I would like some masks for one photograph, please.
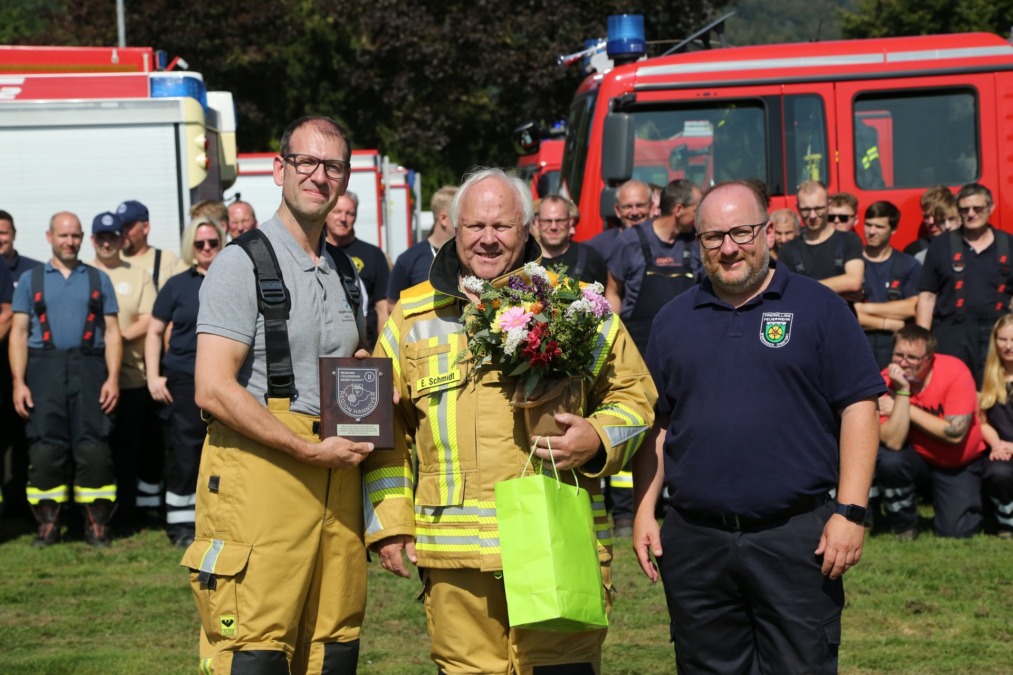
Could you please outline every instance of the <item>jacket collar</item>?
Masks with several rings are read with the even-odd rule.
[[[459,279],[461,272],[461,264],[457,253],[455,237],[444,244],[438,251],[430,269],[429,280],[434,289],[443,294],[467,300],[466,295],[459,289]],[[529,236],[524,249],[521,260],[521,266],[529,262],[540,262],[542,257],[542,251],[538,243],[533,236]],[[493,285],[500,280],[504,280],[512,274],[517,273],[517,268],[492,281]]]

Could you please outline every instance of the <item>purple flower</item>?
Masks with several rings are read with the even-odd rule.
[[[584,298],[591,303],[593,315],[598,318],[605,316],[611,312],[610,306],[604,297],[590,288],[585,288],[582,293]]]

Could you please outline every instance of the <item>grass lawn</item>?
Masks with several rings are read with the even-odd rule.
[[[44,550],[30,548],[31,530],[9,520],[0,523],[0,646],[0,674],[9,675],[144,673],[195,673],[197,666],[197,617],[183,571],[177,565],[180,555],[159,530],[147,530],[132,538],[115,541],[111,549],[94,551],[81,542],[69,542]],[[916,541],[901,545],[888,534],[868,538],[862,563],[846,575],[847,603],[840,663],[842,673],[944,673],[1007,674],[1013,672],[1013,543],[984,535],[968,540],[943,540],[926,533]],[[625,539],[617,545],[614,577],[618,593],[604,652],[604,673],[673,673],[675,669],[662,590],[644,578]],[[368,675],[432,673],[423,609],[417,599],[419,582],[393,578],[375,563],[370,566],[369,604],[362,639],[359,672]]]

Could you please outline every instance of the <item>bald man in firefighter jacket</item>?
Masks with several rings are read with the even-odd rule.
[[[467,336],[460,318],[464,304],[476,300],[458,286],[463,274],[493,281],[540,257],[540,249],[528,232],[532,217],[530,193],[521,182],[495,168],[475,172],[458,191],[450,210],[458,235],[437,253],[427,281],[403,292],[382,332],[374,355],[392,357],[400,402],[395,408],[395,451],[375,451],[363,463],[366,499],[366,543],[380,554],[381,564],[396,575],[410,576],[402,554],[421,568],[434,662],[442,673],[552,672],[567,666],[566,672],[599,672],[604,630],[560,634],[534,630],[510,630],[507,617],[494,495],[495,483],[520,476],[532,445],[522,417],[509,405],[517,380],[496,369],[476,369],[467,352]],[[636,347],[618,318],[610,315],[599,331],[598,355],[591,369],[584,407],[589,416],[563,415],[564,436],[539,439],[536,455],[547,459],[551,451],[561,471],[576,467],[580,485],[590,491],[605,589],[611,590],[611,534],[600,488],[600,478],[617,472],[638,447],[652,422],[656,392]],[[412,475],[411,438],[417,443],[418,477]]]

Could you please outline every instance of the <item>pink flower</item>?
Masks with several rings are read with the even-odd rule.
[[[523,308],[519,307],[512,307],[501,314],[499,319],[498,326],[502,331],[508,331],[525,327],[530,319],[532,318],[533,314],[529,312],[525,312]]]
[[[595,289],[585,288],[582,293],[583,298],[591,304],[592,313],[595,317],[600,318],[610,313],[611,310],[607,300],[599,293],[595,292]]]

